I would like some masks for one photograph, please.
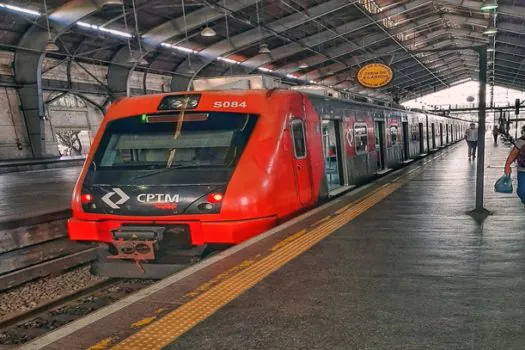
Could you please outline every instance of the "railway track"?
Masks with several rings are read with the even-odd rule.
[[[70,216],[70,210],[65,210],[59,212],[36,216],[28,218],[12,219],[6,222],[0,222],[0,262],[0,292],[16,287],[33,280],[52,275],[60,274],[75,267],[89,263],[95,259],[96,255],[95,246],[76,243],[68,240],[66,224],[67,220]]]
[[[0,349],[12,349],[33,339],[41,336],[62,326],[85,316],[145,287],[155,282],[152,280],[143,280],[107,279],[96,283],[76,292],[69,294],[27,311],[14,315],[9,316],[0,321]]]

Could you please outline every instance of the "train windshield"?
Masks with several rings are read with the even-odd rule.
[[[189,112],[182,114],[139,115],[112,121],[107,127],[94,157],[94,170],[137,170],[169,168],[187,169],[204,168],[233,168],[240,156],[255,125],[256,117],[252,115],[237,113],[214,112],[200,113]]]

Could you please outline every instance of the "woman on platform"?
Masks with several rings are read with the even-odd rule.
[[[514,146],[508,156],[506,161],[505,168],[505,174],[509,176],[511,175],[511,164],[517,159],[517,184],[518,182],[517,194],[521,200],[524,205],[525,203],[525,125],[521,127],[521,137],[514,141]]]

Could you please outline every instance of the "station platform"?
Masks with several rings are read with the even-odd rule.
[[[21,349],[260,349],[426,349],[522,349],[525,342],[525,322],[522,309],[525,302],[525,209],[515,194],[494,193],[493,184],[501,174],[509,147],[494,146],[487,138],[485,207],[494,213],[481,224],[465,214],[474,207],[476,163],[467,159],[467,145],[463,142],[453,145],[285,223],[274,229],[190,267],[126,298],[25,345]]]
[[[74,167],[58,168],[43,170],[4,173],[0,175],[0,209],[0,228],[6,225],[12,227],[25,226],[40,222],[52,220],[49,216],[61,215],[59,216],[69,215],[71,196],[73,188],[81,169],[79,165]]]
[[[4,160],[0,161],[0,174],[29,171],[49,169],[63,168],[68,167],[75,167],[82,166],[85,160],[85,156],[69,156],[65,157],[44,159],[31,159],[9,160]]]

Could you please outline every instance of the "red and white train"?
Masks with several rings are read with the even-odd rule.
[[[73,215],[68,224],[70,240],[98,242],[103,246],[98,272],[102,274],[129,276],[121,264],[133,264],[133,260],[139,262],[145,277],[160,277],[174,271],[170,266],[177,263],[174,252],[185,250],[202,252],[203,246],[219,244],[237,244],[269,229],[286,219],[316,205],[319,201],[369,181],[386,172],[420,156],[461,139],[468,122],[450,118],[366,103],[325,97],[292,90],[272,89],[271,90],[197,91],[142,96],[122,99],[111,105],[101,125],[75,188],[72,203]],[[109,264],[117,264],[118,269],[105,269]]]

